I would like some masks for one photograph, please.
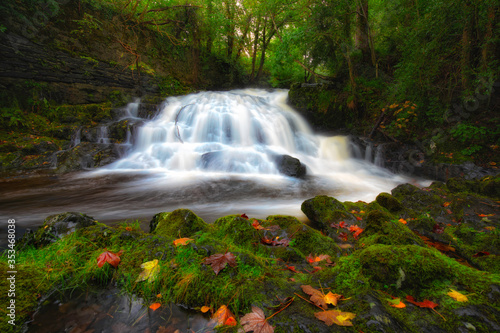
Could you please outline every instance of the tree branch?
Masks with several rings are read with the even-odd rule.
[[[329,81],[335,79],[335,77],[326,76],[319,74],[315,72],[311,69],[306,66],[299,61],[298,60],[294,60],[294,62],[298,64],[307,71],[313,75],[321,79]]]

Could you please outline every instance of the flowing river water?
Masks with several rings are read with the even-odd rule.
[[[0,183],[0,215],[3,220],[15,218],[18,231],[39,226],[48,215],[70,211],[85,213],[104,223],[139,220],[147,223],[155,213],[188,207],[209,223],[220,217],[230,214],[246,214],[260,219],[272,214],[285,214],[305,218],[299,207],[303,201],[316,195],[325,194],[343,201],[371,201],[381,192],[386,192],[410,179],[400,175],[393,174],[356,154],[356,147],[344,136],[324,136],[315,134],[305,120],[286,103],[287,90],[270,91],[251,89],[221,92],[202,92],[185,96],[168,98],[159,108],[157,115],[139,128],[124,156],[115,162],[99,169],[61,175],[43,174],[5,178]],[[305,180],[281,175],[274,160],[281,155],[289,155],[299,159],[308,168]],[[125,117],[136,118],[137,103],[132,103]],[[100,136],[106,135],[105,130],[101,129]],[[105,143],[106,138],[100,137],[99,141]]]

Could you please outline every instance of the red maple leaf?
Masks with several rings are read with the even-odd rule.
[[[120,257],[123,253],[123,250],[121,250],[117,253],[114,253],[110,251],[106,251],[102,253],[98,256],[97,261],[98,267],[101,267],[107,262],[116,268],[120,262]]]
[[[439,305],[429,300],[425,299],[421,302],[416,302],[413,296],[409,295],[407,295],[406,298],[407,301],[422,308],[429,308],[433,309]]]
[[[350,226],[349,229],[350,232],[353,233],[354,238],[357,239],[359,235],[363,232],[363,229],[356,225],[352,225],[354,226]]]
[[[341,240],[346,241],[347,241],[348,237],[348,234],[344,232],[340,232],[338,236]]]
[[[481,251],[477,253],[472,256],[473,257],[480,257],[490,255],[490,253],[485,251]]]
[[[438,223],[436,223],[433,227],[433,232],[439,234],[443,233],[444,231],[444,226],[442,226]]]
[[[239,216],[245,219],[249,219],[249,217],[244,213],[245,214],[242,214]]]
[[[236,257],[231,253],[229,252],[224,253],[226,254],[215,254],[207,258],[202,262],[207,265],[211,265],[216,275],[224,268],[226,267],[226,264],[228,264],[232,267],[235,267],[237,265],[236,261]]]

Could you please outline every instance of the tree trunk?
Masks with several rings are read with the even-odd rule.
[[[367,64],[372,63],[372,57],[370,49],[369,31],[368,20],[368,0],[358,0],[357,9],[355,39],[355,48],[362,52],[363,62]]]
[[[262,35],[262,46],[260,62],[258,72],[256,78],[258,79],[261,77],[265,60],[266,50],[267,49],[266,36],[267,18],[265,18],[264,21],[264,25]]]
[[[257,24],[254,33],[254,41],[252,59],[252,69],[250,77],[250,82],[253,82],[255,75],[255,66],[257,55],[258,46],[260,30],[260,16],[257,21]]]
[[[495,15],[495,6],[491,5],[488,9],[487,14],[488,20],[484,40],[481,57],[481,68],[484,70],[488,69],[490,61],[493,60],[494,54],[498,54],[495,49],[495,45],[492,41],[493,34],[494,28],[498,21],[498,16]],[[497,52],[500,52],[498,49]]]

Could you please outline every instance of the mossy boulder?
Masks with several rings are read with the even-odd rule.
[[[389,214],[381,211],[370,211],[366,219],[366,226],[363,233],[361,234],[362,242],[368,245],[376,244],[395,245],[417,245],[424,246],[424,242],[402,223]]]
[[[281,228],[277,232],[277,236],[281,238],[288,238],[291,240],[290,247],[296,251],[302,257],[312,254],[318,255],[321,254],[327,254],[333,257],[339,255],[341,251],[333,239],[324,235],[320,232],[303,223],[293,216],[277,215],[267,216],[264,226],[265,227],[277,225]]]
[[[259,234],[256,229],[252,227],[251,222],[249,219],[244,218],[239,215],[230,215],[218,219],[214,222],[213,227],[217,230],[213,232],[216,239],[225,239],[226,241],[230,241],[239,246],[247,246],[253,243],[259,243],[260,239]]]
[[[171,212],[165,212],[154,215],[150,223],[150,232],[156,234],[164,236],[177,238],[182,237],[192,237],[196,232],[205,231],[209,228],[209,225],[189,209],[178,209]]]
[[[403,206],[414,211],[428,211],[433,209],[436,210],[436,209],[440,210],[442,205],[445,201],[442,197],[429,190],[424,190],[410,184],[403,184],[398,186],[391,191],[393,197],[400,201]]]
[[[95,225],[96,221],[91,217],[85,214],[72,212],[67,212],[60,214],[52,215],[46,218],[42,226],[31,236],[26,236],[32,238],[26,243],[31,243],[37,247],[44,246],[57,241],[61,238],[74,232],[77,230],[89,227]]]
[[[400,201],[391,195],[391,194],[383,192],[379,194],[376,198],[376,202],[380,204],[380,205],[388,210],[392,213],[398,212],[404,209]]]
[[[412,245],[395,246],[387,245],[373,245],[361,251],[356,252],[354,256],[361,261],[363,275],[369,277],[373,289],[381,289],[385,286],[393,285],[398,289],[406,289],[415,290],[415,292],[428,288],[431,283],[447,281],[452,281],[458,274],[453,270],[458,263],[452,265],[452,260],[433,249]]]
[[[329,225],[333,222],[338,222],[339,217],[346,216],[347,212],[343,204],[335,198],[322,195],[307,200],[302,203],[301,208],[302,212],[306,215],[311,222],[311,226],[319,230],[327,230]]]

